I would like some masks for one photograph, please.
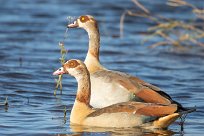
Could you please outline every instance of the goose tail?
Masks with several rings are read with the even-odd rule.
[[[175,113],[162,117],[157,120],[153,122],[153,126],[156,128],[160,128],[164,129],[166,128],[174,122],[175,122],[176,119],[180,117],[182,118],[183,117],[185,121],[186,114],[187,115],[189,113],[196,111],[196,107],[192,107],[194,108],[185,108],[185,110]]]

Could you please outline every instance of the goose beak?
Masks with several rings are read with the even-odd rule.
[[[74,23],[67,25],[67,28],[75,28],[79,27],[78,22],[76,21],[74,21]]]
[[[65,74],[64,69],[62,66],[61,68],[60,68],[54,72],[53,71],[53,75],[60,75]]]

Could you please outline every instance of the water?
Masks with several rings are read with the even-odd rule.
[[[5,98],[8,97],[9,107],[0,106],[0,135],[41,135],[76,134],[72,131],[82,131],[84,135],[156,135],[161,134],[176,135],[180,135],[180,126],[176,123],[171,126],[168,131],[149,131],[136,128],[120,129],[94,128],[83,128],[69,125],[69,117],[71,108],[75,98],[76,82],[74,78],[67,76],[63,76],[63,96],[59,91],[57,96],[53,95],[55,85],[55,81],[52,72],[60,66],[60,52],[58,42],[63,40],[64,32],[66,28],[67,20],[67,16],[77,16],[85,14],[91,14],[98,20],[101,34],[101,61],[103,65],[110,69],[123,71],[139,77],[144,80],[160,87],[173,97],[176,100],[188,107],[197,106],[198,111],[188,115],[184,128],[184,135],[203,135],[203,130],[204,122],[203,118],[204,114],[204,85],[204,49],[198,47],[185,51],[177,51],[173,49],[161,48],[149,49],[146,42],[144,46],[141,46],[141,41],[145,36],[146,28],[151,25],[147,20],[130,17],[126,17],[124,29],[124,38],[118,38],[119,32],[119,25],[120,15],[127,9],[133,9],[136,7],[129,1],[118,0],[108,1],[93,1],[89,0],[85,1],[80,0],[76,1],[56,0],[52,1],[44,0],[35,0],[31,1],[17,0],[11,1],[0,1],[0,8],[1,15],[0,22],[0,103],[4,102]],[[69,51],[67,57],[69,59],[73,58],[84,59],[87,51],[88,37],[85,31],[80,29],[69,29],[68,37],[65,41],[65,46]],[[144,2],[150,10],[168,17],[172,17],[180,19],[187,19],[193,16],[187,11],[181,15],[177,14],[177,10],[162,8],[161,4],[165,4],[160,0],[152,2],[145,0]],[[64,118],[64,109],[66,105],[67,111],[67,118]],[[203,5],[203,1],[196,1],[196,5]],[[160,39],[152,39],[156,41]]]

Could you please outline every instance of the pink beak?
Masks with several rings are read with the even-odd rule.
[[[60,68],[54,72],[53,71],[53,75],[60,75],[65,74],[64,69],[62,66],[61,68]]]
[[[67,27],[70,28],[74,28],[79,27],[77,21],[74,21],[74,23],[68,25]]]

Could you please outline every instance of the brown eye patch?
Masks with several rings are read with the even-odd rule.
[[[78,66],[79,65],[81,65],[75,60],[70,60],[68,63],[68,67],[70,68],[74,68]]]
[[[87,16],[81,16],[80,19],[81,22],[84,23],[88,21],[89,19],[89,17]]]

